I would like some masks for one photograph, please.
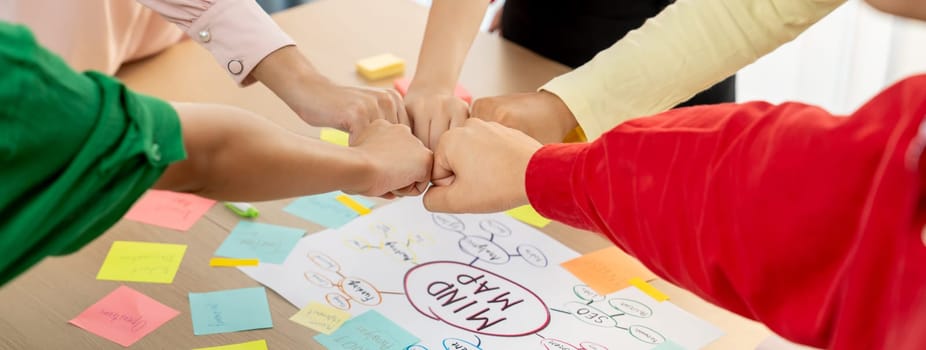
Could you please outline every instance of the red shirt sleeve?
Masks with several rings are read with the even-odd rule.
[[[680,109],[624,123],[590,144],[549,145],[536,152],[528,166],[526,186],[530,201],[542,215],[574,226],[600,232],[666,279],[734,312],[760,321],[791,340],[818,347],[857,349],[924,349],[926,343],[926,289],[926,251],[920,238],[924,216],[918,209],[920,195],[920,155],[926,137],[918,133],[926,111],[926,76],[917,76],[890,87],[848,118],[835,116],[813,106],[794,103],[775,105],[764,103],[730,104]]]

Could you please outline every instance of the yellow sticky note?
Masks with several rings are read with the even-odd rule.
[[[644,280],[640,278],[632,278],[630,281],[631,284],[645,293],[651,297],[655,300],[659,302],[665,301],[669,299],[669,297],[650,284]]]
[[[394,55],[388,53],[366,58],[357,61],[356,64],[357,71],[366,78],[370,80],[375,80],[403,73],[405,65],[404,60]]]
[[[327,142],[343,146],[349,146],[349,134],[340,130],[328,128],[322,128],[320,132],[320,139]]]
[[[336,197],[336,200],[352,210],[356,212],[360,215],[364,215],[368,214],[372,211],[360,203],[356,201],[349,196],[345,194],[341,194]]]
[[[656,278],[655,274],[650,271],[636,259],[622,251],[616,246],[608,247],[562,263],[562,267],[566,269],[594,290],[601,295],[606,295],[631,285],[631,278],[641,278],[645,280]]]
[[[519,207],[506,211],[506,214],[514,218],[539,228],[543,228],[552,221],[540,215],[532,206],[528,205],[523,206]]]
[[[269,350],[265,340],[258,340],[249,342],[232,344],[220,346],[192,349],[195,350]]]
[[[172,283],[186,250],[187,245],[120,241],[114,241],[97,276],[98,280],[108,280],[159,283]]]
[[[290,320],[304,326],[325,334],[330,334],[336,330],[346,321],[352,316],[347,312],[328,305],[313,301],[290,318]]]
[[[215,267],[223,267],[246,266],[255,266],[259,265],[259,259],[244,259],[230,258],[214,257],[210,259],[210,266]]]

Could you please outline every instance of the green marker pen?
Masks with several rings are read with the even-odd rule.
[[[244,202],[225,202],[224,205],[239,216],[247,218],[255,218],[259,216],[259,211],[252,205],[248,203]]]

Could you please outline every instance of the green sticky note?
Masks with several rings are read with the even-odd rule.
[[[210,347],[192,349],[195,350],[268,350],[267,344],[265,340],[258,340],[249,342],[232,344],[227,345]]]
[[[314,338],[329,350],[370,350],[391,349],[400,350],[405,349],[409,346],[419,342],[419,339],[374,310],[370,310],[346,322],[336,331],[330,335],[319,334]]]
[[[172,283],[186,250],[187,245],[120,241],[114,241],[96,278],[102,280],[159,283]]]
[[[290,320],[304,326],[325,334],[330,334],[336,330],[346,321],[352,316],[347,312],[328,305],[313,301],[290,318]]]
[[[338,145],[345,146],[349,146],[349,134],[340,130],[329,128],[322,128],[320,132],[320,139],[324,141]]]
[[[543,228],[552,221],[540,215],[531,205],[525,205],[506,211],[506,214],[516,219],[534,226],[539,228]]]
[[[190,308],[194,332],[195,335],[201,335],[232,332],[257,329],[272,328],[272,322],[265,289],[261,287],[248,288],[201,293],[189,293]]]
[[[336,197],[344,194],[340,191],[336,191],[322,194],[298,198],[285,208],[284,211],[302,218],[319,224],[328,228],[338,228],[360,216],[357,212],[336,200]],[[368,208],[374,207],[375,203],[369,200],[356,196],[349,196],[354,200]]]
[[[216,256],[234,258],[256,258],[262,263],[282,264],[301,237],[305,234],[304,230],[268,224],[258,223],[247,221],[243,221],[238,223],[214,254]]]

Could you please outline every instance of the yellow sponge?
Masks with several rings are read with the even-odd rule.
[[[369,80],[375,80],[403,73],[405,66],[404,60],[391,54],[387,53],[362,59],[356,62],[356,66],[359,73]]]

